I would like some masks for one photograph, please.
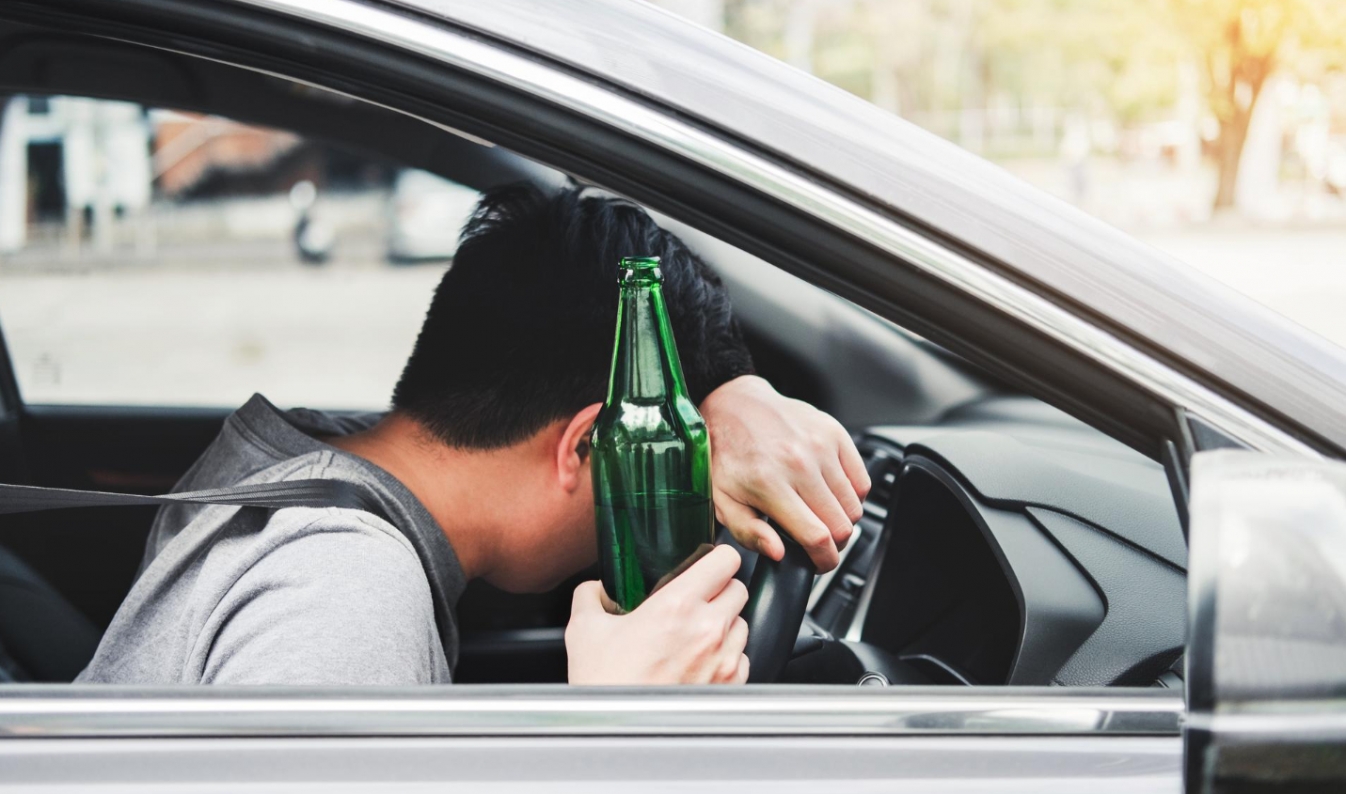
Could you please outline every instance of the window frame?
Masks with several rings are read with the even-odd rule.
[[[311,690],[287,687],[261,690],[19,685],[0,692],[0,735],[81,738],[139,737],[536,736],[900,736],[1177,737],[1184,710],[1182,697],[1166,690],[1075,690],[1007,687],[850,689],[781,685],[748,687],[734,692],[687,689],[598,690],[560,686],[459,687],[407,690]],[[943,268],[952,290],[971,290],[1021,323],[1051,335],[1089,367],[1127,385],[1122,395],[1142,395],[1145,409],[1185,402],[1204,405],[1206,415],[1267,447],[1301,449],[1299,442],[1229,402],[978,264],[820,185],[789,179],[788,173],[751,153],[629,99],[483,40],[402,15],[342,0],[311,10],[296,0],[248,0],[247,5],[333,27],[340,9],[353,11],[340,35],[373,38],[372,22],[385,34],[416,33],[420,40],[402,43],[441,70],[476,69],[476,78],[512,81],[551,103],[584,96],[604,103],[586,111],[607,124],[631,124],[634,116],[649,122],[640,132],[647,145],[662,146],[675,158],[698,157],[751,184],[762,193],[804,208],[821,197],[841,216],[821,214],[815,220],[868,241],[869,252],[851,276],[875,262],[917,261],[932,274]],[[797,273],[894,318],[912,320],[881,294],[865,294],[851,281],[776,250]],[[442,128],[458,113],[407,98],[398,109]],[[662,205],[699,219],[710,230],[728,232],[733,220],[715,221],[686,210],[694,196],[684,193]],[[1135,442],[1146,435],[1123,423],[1102,423],[1108,431]],[[181,50],[183,38],[169,35],[161,45]],[[738,171],[756,162],[763,168],[757,173]],[[914,321],[919,331],[934,338],[922,322]],[[278,72],[302,83],[304,76]],[[759,180],[786,179],[780,186]],[[254,71],[264,66],[235,63]]]
[[[1163,440],[1180,440],[1175,411],[1181,405],[1254,449],[1319,456],[1309,443],[1135,345],[1055,297],[1032,290],[966,246],[904,223],[837,185],[799,171],[721,130],[710,129],[645,95],[639,97],[527,50],[525,44],[493,39],[409,8],[394,10],[355,0],[234,0],[226,4],[193,0],[127,0],[114,11],[79,0],[58,0],[37,10],[25,2],[5,17],[59,24],[73,31],[114,38],[277,77],[384,108],[473,141],[489,140],[568,172],[591,178],[870,309],[1158,460]],[[956,327],[936,319],[949,316],[965,318]]]

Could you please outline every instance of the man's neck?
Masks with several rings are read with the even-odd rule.
[[[522,487],[516,477],[528,468],[520,465],[519,457],[529,452],[512,447],[495,450],[476,450],[451,447],[433,438],[419,423],[394,411],[370,429],[350,435],[325,439],[328,444],[372,462],[399,480],[420,501],[444,531],[468,580],[488,574],[500,550],[500,541],[512,527],[528,520],[527,507],[518,497]]]

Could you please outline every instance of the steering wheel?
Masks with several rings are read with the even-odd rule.
[[[742,614],[749,630],[745,653],[749,661],[749,683],[775,683],[790,659],[802,623],[816,570],[803,547],[783,533],[780,533],[786,552],[779,563],[759,554],[749,586],[749,600]]]

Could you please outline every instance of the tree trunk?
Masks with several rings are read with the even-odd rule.
[[[1214,207],[1217,211],[1231,208],[1235,205],[1236,190],[1242,153],[1246,140],[1256,98],[1248,109],[1237,109],[1230,118],[1220,120],[1219,135],[1216,142],[1216,155],[1218,170],[1218,179]]]
[[[1223,88],[1215,104],[1217,108],[1224,108],[1225,112],[1216,112],[1220,127],[1216,145],[1218,175],[1217,192],[1213,207],[1217,211],[1235,206],[1237,184],[1243,150],[1247,139],[1250,124],[1258,102],[1275,62],[1275,52],[1254,56],[1239,53],[1236,48],[1232,57],[1227,78],[1221,81]]]

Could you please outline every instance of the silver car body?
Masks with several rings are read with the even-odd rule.
[[[1310,458],[1338,452],[1346,437],[1339,411],[1346,393],[1346,361],[1334,350],[1095,221],[1016,182],[989,165],[802,74],[639,3],[424,0],[394,6],[346,0],[232,0],[205,5],[265,20],[293,21],[414,56],[434,68],[499,84],[612,130],[883,252],[904,267],[800,274],[918,329],[938,329],[938,321],[897,296],[898,277],[919,277],[989,308],[1012,325],[1042,336],[1069,361],[1082,361],[1143,397],[1152,415],[1187,411],[1248,448]],[[461,790],[686,790],[692,786],[749,791],[1181,791],[1183,700],[1169,690],[1082,690],[1008,688],[847,690],[786,686],[723,690],[592,690],[558,687],[463,687],[432,691],[142,690],[31,686],[0,697],[0,785],[12,788],[265,791],[421,789],[452,781]],[[1065,363],[1042,376],[1043,387],[1069,404]],[[104,3],[98,13],[115,18],[127,4],[144,14],[151,5]],[[682,206],[655,202],[656,208],[695,223]],[[944,341],[975,356],[975,337]],[[1069,407],[1089,416],[1087,398]]]

